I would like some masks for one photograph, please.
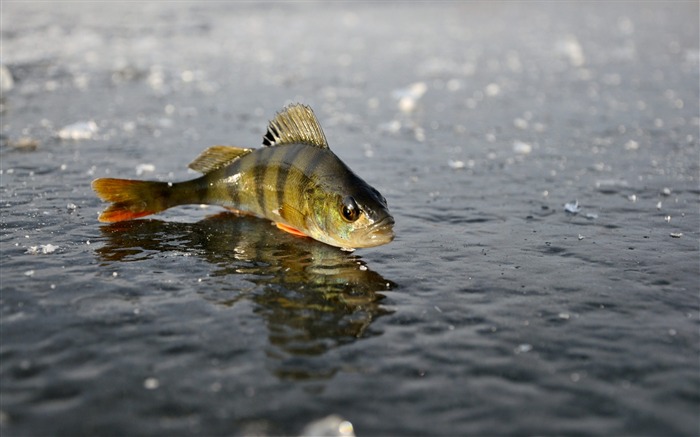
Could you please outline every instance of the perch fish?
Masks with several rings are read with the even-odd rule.
[[[312,110],[308,106],[296,104],[285,108],[271,120],[263,140],[263,147],[253,149],[219,145],[208,148],[188,166],[204,175],[198,178],[177,183],[108,178],[93,180],[92,187],[101,199],[112,203],[99,217],[100,222],[115,222],[134,219],[154,214],[179,205],[194,204],[212,204],[270,220],[283,230],[299,236],[306,236],[345,250],[378,246],[392,241],[394,220],[388,209],[386,199],[345,165],[330,149],[324,134]]]

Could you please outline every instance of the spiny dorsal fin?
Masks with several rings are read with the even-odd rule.
[[[217,145],[207,149],[198,156],[194,161],[190,163],[188,167],[196,171],[206,174],[230,164],[237,159],[251,152],[254,149],[249,149],[230,146]]]
[[[328,148],[327,141],[318,121],[310,107],[305,105],[298,104],[294,104],[287,107],[277,114],[270,122],[266,133],[263,139],[263,146],[274,146],[286,144],[302,143],[322,148]]]

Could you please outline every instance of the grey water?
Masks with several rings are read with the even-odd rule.
[[[3,436],[68,435],[511,435],[697,435],[700,429],[700,145],[698,3],[568,2],[295,3],[33,2],[3,1],[1,14],[2,64],[0,68],[0,430]],[[215,207],[180,207],[146,219],[108,225],[96,221],[104,206],[89,188],[92,179],[105,176],[177,181],[194,177],[186,164],[214,143],[257,148],[274,113],[293,101],[312,106],[335,153],[386,197],[396,221],[395,242],[351,253],[279,231],[267,221],[233,215]]]

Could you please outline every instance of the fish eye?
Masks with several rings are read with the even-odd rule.
[[[342,202],[342,207],[341,212],[343,219],[349,222],[353,222],[357,220],[360,216],[360,211],[359,207],[352,196],[346,196]]]

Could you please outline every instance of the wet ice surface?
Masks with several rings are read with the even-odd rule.
[[[520,4],[357,5],[351,10],[320,5],[146,4],[141,10],[118,4],[5,4],[3,10],[1,189],[0,428],[11,435],[298,434],[319,425],[360,435],[569,434],[626,435],[696,434],[699,423],[698,330],[699,226],[698,5],[688,2],[669,8],[662,3],[563,6]],[[257,147],[269,117],[293,100],[313,106],[335,152],[386,197],[397,222],[397,239],[392,244],[351,254],[275,231],[267,222],[221,214],[218,208],[179,208],[152,219],[113,225],[100,225],[95,217],[103,207],[88,186],[94,177],[110,176],[181,180],[193,177],[185,165],[213,143]]]

